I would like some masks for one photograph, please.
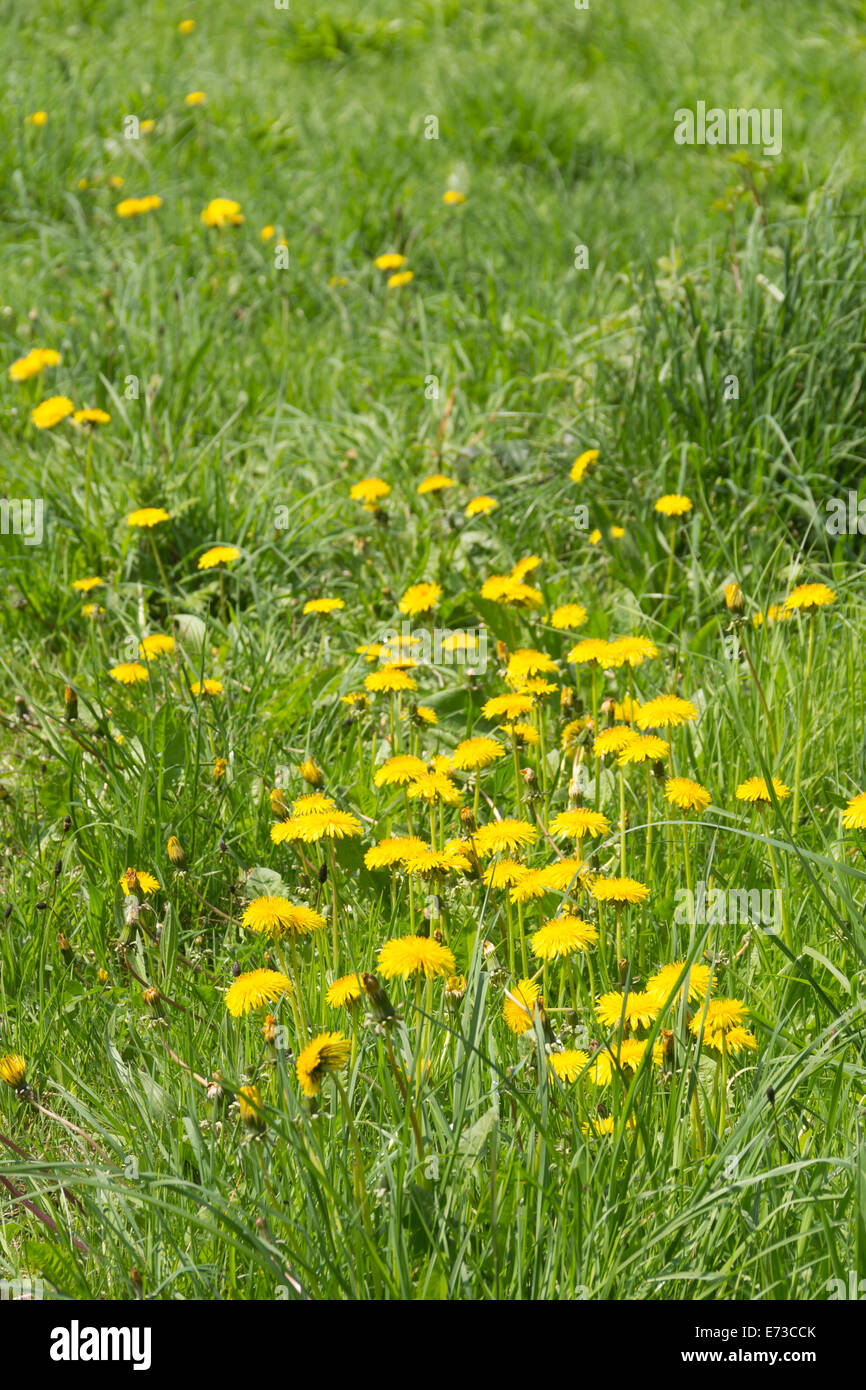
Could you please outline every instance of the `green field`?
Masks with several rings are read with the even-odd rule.
[[[493,0],[178,6],[76,1],[0,9],[9,68],[3,113],[0,309],[3,500],[0,504],[0,1281],[42,1280],[47,1296],[70,1299],[830,1299],[866,1280],[866,856],[864,535],[866,224],[862,157],[866,5],[746,5]],[[674,112],[698,105],[782,112],[782,147],[676,144]]]

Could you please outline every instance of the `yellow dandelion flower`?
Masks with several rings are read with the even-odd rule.
[[[400,977],[406,980],[413,974],[423,974],[429,979],[438,976],[449,976],[456,973],[456,962],[452,952],[433,937],[409,936],[391,939],[385,943],[378,953],[378,967],[386,979]]]
[[[477,853],[482,857],[500,854],[511,854],[516,850],[534,842],[538,835],[537,827],[527,822],[514,818],[504,818],[478,828],[474,837]]]
[[[31,349],[31,350],[23,357],[12,363],[9,369],[10,379],[15,382],[23,382],[40,373],[48,366],[57,366],[61,360],[60,354],[52,349]]]
[[[456,769],[466,771],[476,771],[488,766],[505,755],[506,751],[502,744],[492,737],[475,737],[463,741],[456,746],[453,755],[453,764]]]
[[[205,104],[206,100],[206,94],[201,91],[194,91],[186,95],[184,99],[186,105],[193,107]]]
[[[699,783],[691,779],[683,777],[673,777],[666,780],[665,785],[665,797],[669,803],[681,810],[703,812],[711,802],[711,793]]]
[[[373,779],[376,787],[399,785],[406,785],[425,775],[427,771],[427,764],[421,759],[412,755],[396,755],[385,762],[376,772]]]
[[[72,588],[83,593],[87,593],[98,587],[103,587],[106,582],[97,576],[83,578],[73,581]]]
[[[39,429],[51,429],[74,412],[74,404],[67,396],[55,396],[47,399],[42,402],[31,411],[31,422]]]
[[[586,835],[606,835],[610,830],[610,820],[603,814],[583,806],[557,814],[548,827],[552,835],[562,835],[579,840]]]
[[[216,546],[209,549],[198,559],[197,570],[207,570],[224,564],[228,564],[238,559],[241,551],[232,546]]]
[[[638,735],[631,739],[621,751],[618,758],[618,766],[624,766],[630,764],[661,760],[665,758],[670,750],[667,742],[658,736],[650,734]]]
[[[238,975],[225,994],[225,1004],[228,1011],[233,1017],[239,1017],[277,999],[282,995],[290,995],[293,991],[293,985],[287,976],[281,972],[265,969],[258,969]]]
[[[548,620],[551,626],[559,630],[573,630],[583,625],[587,619],[586,609],[578,603],[569,603],[558,607],[553,611]]]
[[[414,278],[414,272],[410,270],[404,270],[390,275],[386,283],[387,289],[395,289],[403,287],[409,284]]]
[[[487,515],[497,508],[499,504],[496,499],[488,495],[481,495],[471,500],[465,507],[465,515],[470,518],[481,515]]]
[[[113,679],[124,685],[131,686],[149,679],[147,669],[139,663],[129,662],[119,664],[109,670],[108,674]]]
[[[641,883],[629,877],[619,877],[603,878],[599,877],[594,880],[590,886],[591,895],[599,902],[611,902],[618,906],[640,903],[649,897],[649,889]]]
[[[353,1004],[361,998],[364,992],[358,974],[353,973],[338,978],[331,983],[326,992],[326,1002],[329,1007],[337,1008]]]
[[[242,925],[252,931],[265,934],[272,938],[279,939],[283,937],[301,937],[326,927],[325,917],[304,904],[294,904],[282,896],[263,896],[250,901],[243,915]]]
[[[703,1027],[705,1035],[723,1032],[727,1032],[734,1027],[741,1026],[747,1021],[749,1011],[743,1000],[734,998],[711,1000],[705,1009],[695,1013],[689,1025],[692,1033],[697,1036]]]
[[[566,659],[569,663],[578,664],[594,663],[603,667],[606,663],[610,644],[601,639],[590,638],[581,640],[568,653]]]
[[[454,481],[446,476],[441,474],[435,474],[426,478],[419,484],[417,489],[418,495],[426,495],[439,492],[455,486]]]
[[[350,499],[369,505],[373,505],[391,493],[391,485],[376,477],[362,479],[353,485],[350,490]]]
[[[861,829],[866,828],[866,793],[859,793],[849,800],[845,809],[842,814],[842,824],[845,829]]]
[[[659,656],[658,648],[650,639],[640,636],[625,636],[609,641],[606,664],[616,669],[626,663],[633,668],[638,667],[646,660]]]
[[[239,226],[245,221],[240,209],[240,204],[235,201],[219,197],[212,200],[201,213],[201,221],[206,227],[221,229],[231,226]]]
[[[407,257],[399,253],[385,253],[377,257],[374,262],[376,268],[383,271],[389,271],[398,270],[407,264]]]
[[[797,586],[785,600],[784,607],[787,612],[798,610],[807,610],[817,607],[827,606],[835,602],[836,595],[826,584],[816,583]]]
[[[26,1062],[22,1055],[15,1053],[0,1057],[0,1080],[17,1091],[25,1087],[26,1081]]]
[[[641,705],[636,712],[636,722],[640,730],[656,728],[676,727],[685,722],[691,722],[698,718],[698,708],[690,701],[674,695],[661,695]]]
[[[688,497],[677,494],[665,494],[654,505],[654,510],[661,515],[668,517],[677,517],[685,514],[693,509],[693,503]]]
[[[296,1075],[303,1094],[309,1098],[313,1098],[319,1093],[322,1083],[327,1076],[343,1070],[348,1064],[351,1052],[351,1042],[338,1032],[325,1032],[312,1039],[298,1056],[296,1067]]]
[[[417,690],[417,682],[404,670],[392,663],[365,678],[365,689],[372,693],[391,693]]]
[[[145,871],[128,868],[119,880],[119,884],[127,897],[138,890],[143,896],[149,896],[160,890],[160,884],[154,876]]]
[[[449,189],[443,195],[443,203],[447,206],[457,206],[466,202],[466,195],[459,190]]]
[[[515,694],[507,694],[489,699],[482,708],[482,715],[487,719],[491,720],[500,716],[505,716],[508,720],[513,720],[519,716],[531,712],[533,705],[533,699],[527,695]]]
[[[598,938],[597,929],[591,924],[575,916],[568,915],[551,919],[531,936],[532,951],[537,957],[548,960],[570,955],[577,951],[588,951]]]
[[[411,616],[422,614],[431,611],[435,608],[442,593],[442,588],[438,584],[425,582],[416,584],[407,589],[398,604],[398,608],[401,613]]]
[[[600,756],[610,753],[621,753],[628,745],[636,740],[638,736],[633,729],[625,725],[615,725],[603,731],[593,740],[593,752],[595,756]]]
[[[305,603],[302,611],[303,615],[315,614],[322,615],[327,615],[333,612],[345,609],[346,605],[344,600],[332,597],[324,597],[317,599],[309,600]]]
[[[150,660],[160,655],[173,653],[175,649],[175,639],[167,634],[155,633],[144,637],[139,645],[139,656],[144,660]]]
[[[127,517],[127,525],[132,528],[142,528],[149,529],[170,519],[169,513],[161,508],[141,508],[130,513]]]
[[[191,693],[194,697],[198,697],[203,694],[209,697],[219,695],[223,693],[223,685],[221,681],[211,678],[206,678],[203,682],[197,681],[191,683],[190,689]]]
[[[685,971],[685,960],[679,960],[662,967],[646,981],[646,992],[661,1008],[667,1004],[678,981]],[[694,964],[689,968],[688,983],[688,998],[690,1002],[705,998],[712,986],[710,967],[700,964]],[[684,986],[684,982],[677,993],[673,1002],[677,1004],[681,1002]]]
[[[553,1053],[548,1060],[551,1069],[562,1082],[573,1082],[582,1074],[589,1064],[589,1055],[584,1051],[577,1049],[566,1049],[561,1052]]]
[[[582,481],[588,469],[594,466],[599,458],[600,452],[598,449],[589,449],[580,454],[573,463],[570,472],[570,479],[574,482],[578,483]]]
[[[423,800],[431,804],[439,801],[450,805],[459,804],[462,799],[460,790],[445,773],[434,771],[425,773],[410,784],[408,788],[408,797],[412,800]]]
[[[762,803],[770,803],[771,798],[767,783],[764,778],[756,776],[748,779],[737,787],[735,794],[737,799],[753,804]],[[773,789],[778,800],[784,799],[790,795],[790,790],[781,780],[774,777],[772,781]]]
[[[540,992],[539,987],[529,979],[522,979],[506,993],[503,1008],[505,1021],[509,1029],[519,1037],[533,1027],[533,1019],[535,1004]]]

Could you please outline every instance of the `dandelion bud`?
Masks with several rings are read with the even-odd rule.
[[[361,982],[366,995],[372,1017],[377,1022],[387,1022],[395,1018],[395,1011],[384,988],[375,975],[368,973],[361,975]]]
[[[744,609],[744,598],[741,589],[737,583],[732,583],[725,586],[724,593],[725,604],[729,611],[736,614],[742,613]]]
[[[227,760],[224,758],[218,758],[214,761],[212,773],[212,778],[214,782],[219,782],[224,778],[227,767]]]
[[[47,910],[49,904],[45,901],[40,901],[35,904],[36,910],[42,911]]]
[[[235,960],[232,965],[231,969],[233,978],[237,978],[241,973],[241,967],[239,962]]]
[[[71,686],[66,685],[64,691],[65,714],[67,721],[71,722],[78,718],[78,703],[77,694]]]
[[[448,977],[446,981],[445,990],[445,997],[447,1002],[453,1005],[457,1004],[464,998],[467,983],[465,978],[462,974]]]
[[[109,974],[104,968],[100,968],[97,974],[97,980],[99,984],[104,985],[108,983],[109,979]]]
[[[323,774],[320,769],[312,758],[307,758],[299,767],[299,771],[302,778],[308,785],[315,786],[319,785],[322,781]]]
[[[509,651],[507,644],[501,640],[497,640],[496,647],[496,652],[497,658],[503,665],[508,661]]]
[[[469,835],[473,835],[477,829],[474,815],[472,811],[469,807],[463,807],[460,812],[460,818],[461,824],[464,829]]]
[[[568,710],[572,708],[574,703],[574,691],[572,687],[565,686],[560,689],[560,705],[562,710]]]
[[[268,1045],[273,1046],[276,1040],[276,1021],[274,1015],[269,1014],[264,1018],[263,1029],[263,1033],[265,1041]]]
[[[251,1132],[260,1133],[266,1129],[266,1121],[261,1109],[262,1105],[260,1093],[257,1086],[250,1086],[242,1087],[238,1093],[238,1097],[241,1119],[244,1124]]]
[[[229,847],[225,840],[221,838],[218,843],[218,847],[221,853],[225,854],[229,852]]]
[[[274,788],[270,793],[269,797],[271,809],[274,815],[279,818],[286,818],[289,814],[289,806],[285,796],[284,791],[280,788]]]
[[[766,1090],[766,1095],[769,1103],[773,1108],[775,1105],[775,1091],[773,1087],[769,1086]]]
[[[154,1010],[158,1009],[160,997],[159,990],[154,987],[145,987],[142,992],[142,997],[144,1002],[147,1007]]]
[[[58,860],[55,864],[54,869],[54,879],[56,880],[60,875],[62,871],[62,861]]]
[[[67,833],[71,829],[72,825],[72,819],[71,815],[67,815],[64,819],[62,828],[64,833]]]
[[[4,920],[8,920],[12,913],[13,909],[13,904],[9,903],[6,907],[4,913]]]
[[[59,932],[57,938],[58,947],[66,964],[71,964],[74,959],[74,953],[68,939],[63,932]]]
[[[129,1277],[136,1291],[136,1297],[140,1298],[142,1294],[143,1282],[142,1276],[137,1267],[133,1267],[130,1271]]]
[[[186,860],[186,855],[177,837],[171,836],[168,841],[167,846],[167,851],[170,861],[176,866],[180,866],[184,864]]]
[[[328,869],[327,864],[323,862],[318,871],[318,881],[320,885],[324,885],[326,883],[328,876]]]

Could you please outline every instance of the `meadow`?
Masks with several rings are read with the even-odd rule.
[[[859,148],[866,47],[862,4],[771,7],[536,0],[235,6],[79,0],[0,10],[10,63],[3,114],[0,315],[3,490],[0,517],[0,1281],[40,1281],[48,1298],[263,1300],[822,1300],[855,1297],[866,1277],[866,924],[863,540],[866,224]],[[674,111],[703,101],[783,111],[782,150],[676,145]]]

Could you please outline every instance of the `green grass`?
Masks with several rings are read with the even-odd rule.
[[[369,3],[310,11],[113,3],[0,10],[12,66],[0,158],[7,200],[0,240],[3,363],[41,345],[59,349],[63,362],[27,384],[0,384],[5,497],[44,499],[43,543],[0,536],[0,817],[0,1054],[23,1053],[33,1098],[0,1093],[0,1277],[41,1276],[59,1297],[125,1297],[167,1298],[827,1298],[830,1280],[866,1277],[863,840],[839,812],[865,786],[863,537],[827,532],[827,501],[857,489],[864,464],[865,225],[856,154],[863,75],[862,5],[786,6],[783,37],[776,8],[540,4]],[[479,822],[499,813],[545,824],[568,806],[571,782],[612,821],[609,836],[584,842],[595,871],[620,871],[620,781],[609,756],[600,775],[586,737],[563,752],[563,725],[593,709],[589,668],[564,661],[575,640],[640,632],[659,645],[658,658],[599,679],[597,700],[677,692],[696,703],[699,719],[668,732],[677,773],[705,784],[713,802],[688,828],[641,766],[624,769],[627,871],[651,891],[624,919],[626,974],[637,991],[659,966],[684,957],[715,969],[715,996],[744,999],[758,1048],[729,1059],[694,1041],[675,1006],[635,1032],[668,1051],[602,1087],[549,1075],[548,1051],[608,1043],[593,1000],[617,976],[612,932],[571,975],[554,961],[543,980],[547,1014],[518,1039],[502,1018],[522,965],[510,969],[505,895],[470,874],[425,887],[363,863],[375,840],[408,830],[402,794],[373,784],[393,734],[387,696],[357,717],[341,700],[374,670],[356,650],[399,624],[398,599],[421,579],[442,585],[439,607],[414,627],[489,627],[489,668],[476,678],[444,665],[419,667],[417,699],[437,712],[436,728],[398,724],[398,746],[431,757],[496,728],[480,710],[505,688],[494,642],[543,650],[559,662],[556,693],[535,712],[546,748],[522,750],[518,785],[510,755],[483,773]],[[315,1030],[343,1029],[355,1041],[349,1069],[308,1102],[294,1074],[303,1035],[288,999],[274,1008],[282,1034],[268,1047],[259,1015],[233,1019],[223,1004],[233,968],[282,967],[273,947],[240,925],[246,902],[269,883],[326,914],[328,929],[298,946],[303,1005]],[[462,999],[389,981],[397,1020],[384,1026],[327,1006],[335,886],[341,971],[371,971],[384,941],[439,927],[467,983]],[[674,146],[673,111],[697,102],[784,108],[782,156],[739,165],[722,149]],[[270,790],[304,793],[298,764],[313,756],[327,791],[364,829],[334,852],[272,844]],[[682,891],[699,880],[725,890],[781,889],[785,933],[683,920]],[[544,607],[519,612],[480,598],[482,581],[533,554]],[[59,392],[113,417],[91,436],[69,424],[35,430],[29,410]],[[151,631],[174,632],[178,647],[131,690],[107,674]],[[804,581],[830,584],[836,603],[786,622],[751,622]],[[121,876],[132,865],[161,883],[126,951]],[[793,788],[800,792],[753,813],[734,794],[746,777],[774,775]],[[216,195],[240,201],[246,223],[231,232],[206,230],[199,212]],[[379,520],[348,498],[351,483],[375,474],[392,485]],[[372,260],[388,249],[407,252],[413,283],[388,292]],[[258,1085],[267,1126],[258,1137],[239,1118],[237,1091]],[[553,631],[543,615],[574,600],[590,615],[576,635]],[[652,510],[660,494],[679,491],[695,505],[673,528]],[[172,518],[148,536],[125,523],[137,506],[164,506]],[[197,571],[198,556],[220,542],[242,551],[227,571]],[[154,192],[164,206],[137,220],[116,217],[116,202]],[[526,938],[557,909],[557,896],[525,905]],[[340,596],[346,608],[326,620],[302,615],[305,601]],[[440,470],[457,482],[442,496],[418,496],[417,483]],[[465,518],[465,503],[486,492],[500,503],[490,517]],[[722,599],[734,579],[746,595],[741,628]],[[578,486],[568,469],[590,447],[601,457]],[[157,122],[139,141],[122,138],[128,114]],[[436,838],[460,835],[459,808],[446,808]],[[572,909],[598,925],[596,902],[579,889]],[[556,857],[541,834],[526,856],[537,867]],[[595,547],[575,520],[581,504],[602,536]],[[217,677],[224,693],[202,700],[190,685]],[[71,583],[89,574],[106,584],[83,598]],[[64,685],[78,693],[78,719],[64,719]],[[468,201],[449,210],[441,193],[456,184]],[[182,871],[167,856],[170,835],[186,850]],[[277,237],[288,241],[289,269],[274,266]],[[455,775],[469,807],[475,783]]]

